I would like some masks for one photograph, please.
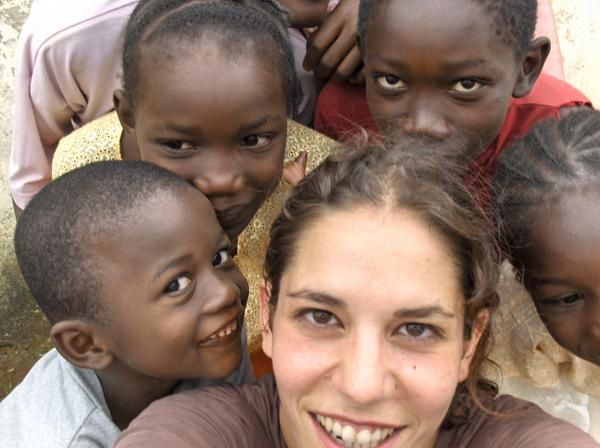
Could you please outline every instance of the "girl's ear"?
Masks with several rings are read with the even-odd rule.
[[[264,279],[260,287],[259,310],[260,321],[262,337],[262,348],[264,353],[270,358],[272,357],[272,341],[271,318],[271,314],[272,306],[270,302],[271,290],[271,284]]]
[[[131,103],[126,94],[122,89],[116,89],[113,94],[113,102],[121,124],[124,130],[130,135],[134,135],[135,125],[133,110]]]
[[[94,370],[104,370],[112,364],[114,357],[97,326],[80,320],[66,320],[58,322],[52,326],[50,334],[52,340],[55,346],[61,355],[70,362],[80,368],[86,368]]]
[[[513,98],[520,98],[529,94],[533,88],[542,70],[551,48],[551,41],[546,37],[538,37],[531,42],[530,46],[522,60],[518,77],[512,92]]]
[[[487,308],[480,311],[474,321],[472,327],[470,339],[464,341],[463,357],[460,362],[459,378],[459,382],[465,381],[468,376],[471,362],[475,354],[479,342],[489,323],[490,315],[489,311]]]

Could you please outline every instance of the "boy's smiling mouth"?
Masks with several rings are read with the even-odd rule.
[[[241,312],[236,315],[236,317],[225,324],[208,336],[199,341],[197,345],[200,347],[204,347],[222,345],[226,345],[233,341],[233,340],[240,339],[240,333],[242,325],[241,319],[243,318]]]
[[[318,424],[329,436],[334,441],[340,446],[355,448],[375,448],[389,439],[389,437],[399,432],[402,428],[395,428],[387,426],[367,425],[362,425],[358,426],[352,423],[323,415],[319,414],[313,414],[314,418]]]

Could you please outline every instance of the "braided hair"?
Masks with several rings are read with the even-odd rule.
[[[288,115],[294,116],[301,97],[301,88],[296,75],[292,50],[287,31],[287,17],[284,11],[272,0],[142,0],[133,11],[125,30],[122,59],[123,89],[134,107],[139,94],[140,78],[141,74],[139,69],[141,57],[149,51],[158,51],[160,55],[177,54],[177,50],[188,44],[206,41],[217,44],[220,50],[232,58],[253,55],[252,61],[265,65],[268,70],[280,74],[282,92],[287,98]]]
[[[499,160],[493,183],[494,204],[498,214],[507,251],[512,254],[518,249],[523,247],[528,239],[533,217],[536,212],[566,192],[592,187],[600,187],[600,112],[585,107],[571,112],[562,120],[550,120],[537,124],[525,137],[503,152]]]
[[[514,49],[518,57],[522,56],[527,50],[534,35],[537,19],[537,0],[468,0],[473,1],[482,6],[491,19],[497,35],[505,44]],[[358,31],[362,48],[365,48],[368,32],[381,9],[391,1],[401,1],[399,0],[360,0],[358,26]]]

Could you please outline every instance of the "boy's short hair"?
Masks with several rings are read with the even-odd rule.
[[[494,25],[496,34],[502,39],[504,43],[513,48],[519,57],[526,52],[534,36],[537,19],[537,0],[469,0],[482,6],[489,15]],[[399,0],[360,0],[358,26],[358,31],[363,49],[366,42],[368,31],[372,21],[382,7],[392,1]]]
[[[97,322],[104,320],[101,302],[102,296],[102,271],[90,248],[95,243],[111,237],[137,218],[139,207],[152,198],[177,196],[182,190],[193,187],[174,174],[160,167],[139,161],[106,161],[88,165],[68,173],[52,182],[41,190],[27,207],[17,224],[15,235],[15,246],[18,262],[26,283],[39,306],[51,323],[69,319],[81,319]]]

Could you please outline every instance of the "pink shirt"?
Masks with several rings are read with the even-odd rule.
[[[120,36],[129,16],[138,0],[44,0],[33,3],[30,15],[22,30],[17,47],[16,76],[16,97],[14,111],[12,147],[9,162],[9,187],[15,203],[23,209],[31,199],[51,178],[51,160],[59,139],[80,125],[106,113],[113,108],[112,92],[121,85],[118,76],[120,65]]]

